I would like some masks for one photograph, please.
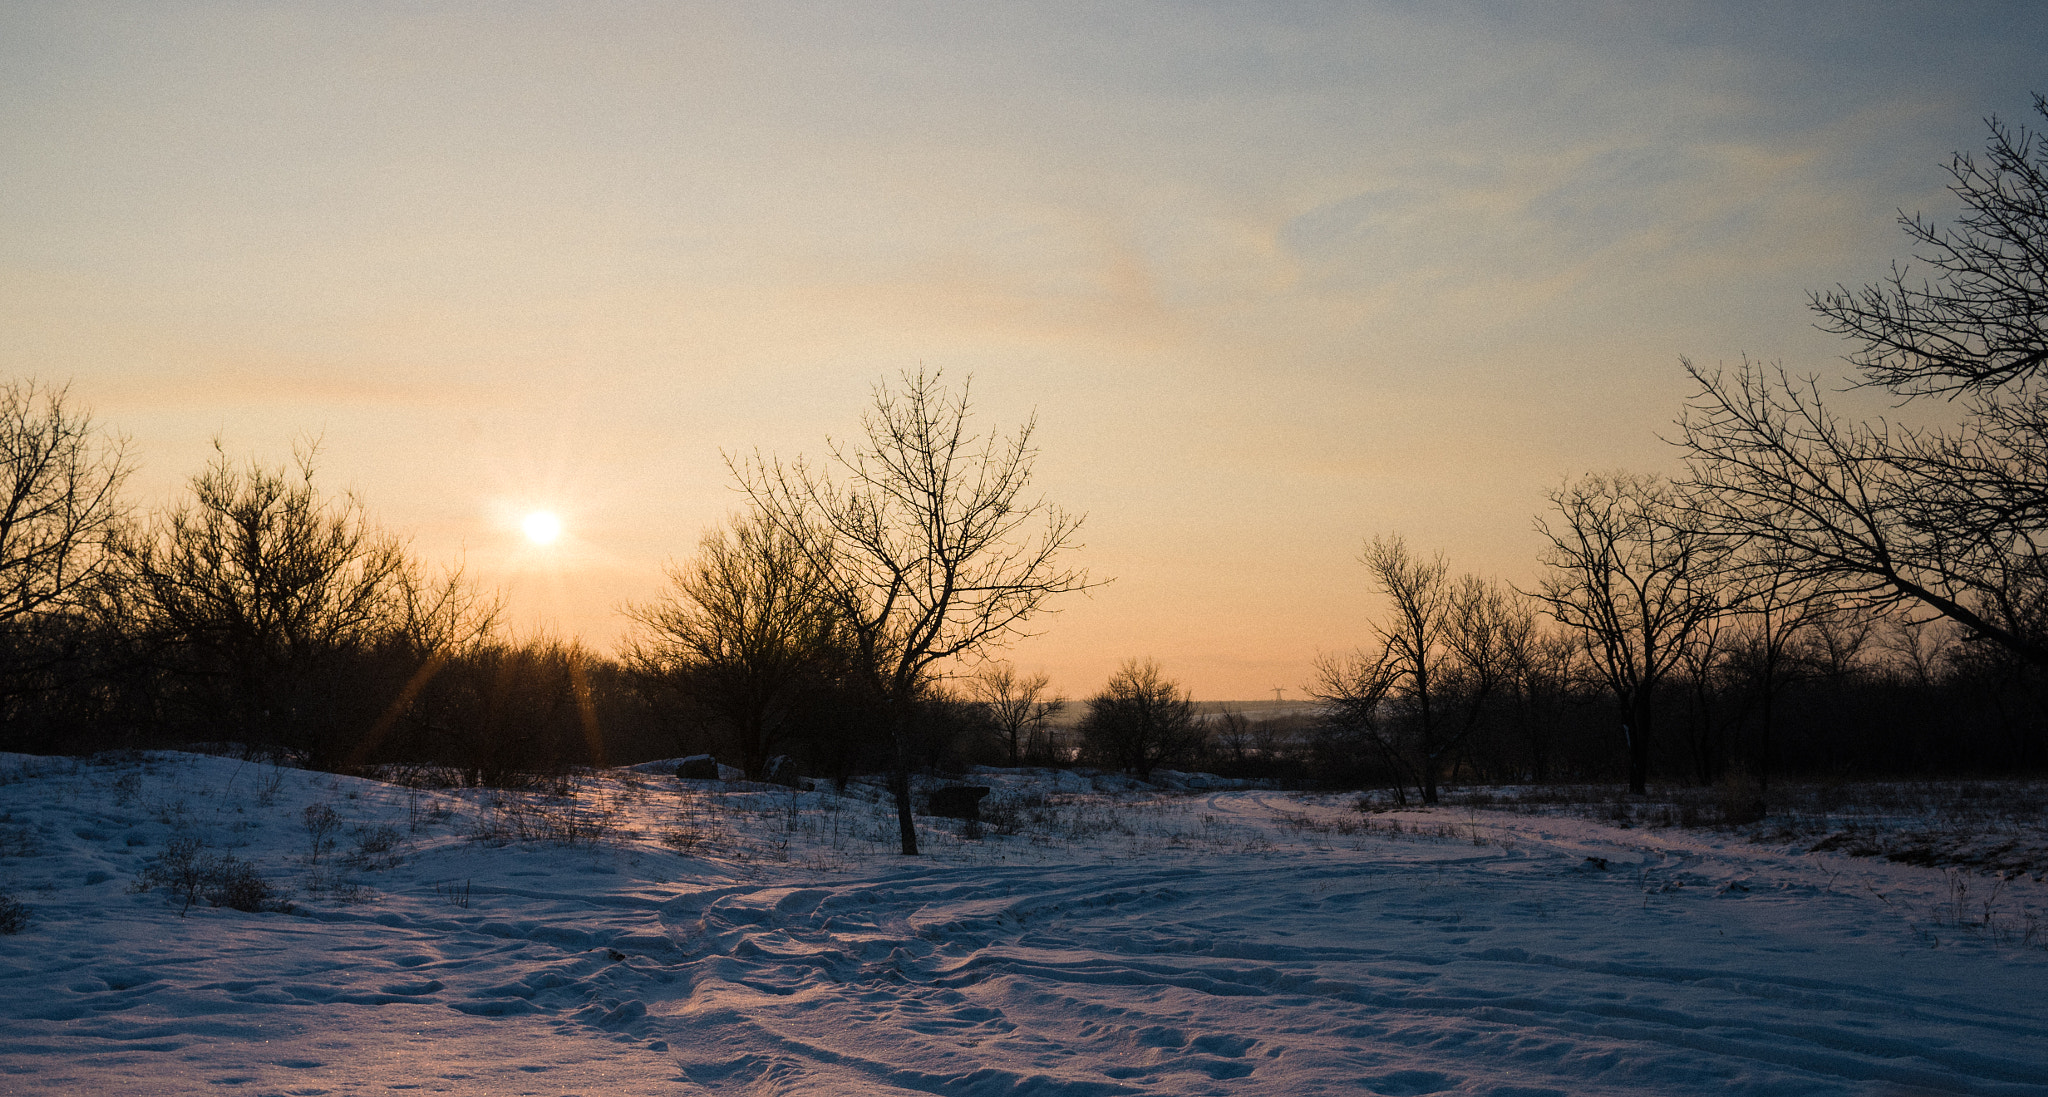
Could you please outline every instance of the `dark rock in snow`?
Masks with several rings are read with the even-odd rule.
[[[798,774],[793,760],[788,755],[776,755],[769,759],[764,769],[763,778],[767,782],[810,791],[811,786],[808,782],[804,782]]]
[[[971,821],[980,821],[979,801],[991,792],[990,786],[958,785],[938,788],[931,791],[928,797],[929,814],[933,816]]]
[[[713,756],[705,753],[684,758],[677,770],[677,778],[686,779],[718,780],[720,776],[718,766]]]

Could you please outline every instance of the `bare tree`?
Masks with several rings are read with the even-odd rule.
[[[376,527],[353,495],[325,499],[312,483],[314,453],[301,451],[294,470],[232,463],[217,446],[214,463],[191,481],[192,502],[156,516],[145,532],[116,540],[111,547],[121,571],[118,600],[109,607],[160,647],[171,669],[200,686],[218,706],[211,715],[262,743],[302,748],[316,766],[336,762],[338,709],[345,684],[330,673],[335,660],[374,645],[403,627],[405,611],[400,589],[409,564],[401,541]]]
[[[1842,612],[1836,591],[1823,578],[1801,568],[1779,543],[1753,542],[1733,559],[1738,591],[1732,605],[1737,630],[1728,655],[1733,668],[1746,677],[1759,707],[1759,741],[1749,764],[1754,776],[1767,787],[1775,753],[1776,701],[1806,663],[1800,656],[1800,644],[1822,623]],[[1702,776],[1711,780],[1718,775],[1709,771]]]
[[[1532,629],[1527,643],[1507,652],[1515,661],[1508,681],[1515,718],[1526,748],[1529,778],[1540,783],[1552,778],[1557,748],[1556,736],[1587,678],[1587,649],[1580,635],[1568,631]]]
[[[1217,714],[1212,738],[1221,749],[1228,751],[1231,761],[1241,769],[1246,765],[1255,742],[1250,720],[1238,709],[1225,705]]]
[[[1441,712],[1441,687],[1454,655],[1450,642],[1458,599],[1442,554],[1425,560],[1411,554],[1401,536],[1377,537],[1368,543],[1361,558],[1391,603],[1391,619],[1373,627],[1383,651],[1382,662],[1394,672],[1393,694],[1405,703],[1413,737],[1413,769],[1424,804],[1436,804],[1440,767],[1451,744]]]
[[[1458,751],[1468,757],[1491,716],[1519,686],[1518,676],[1528,666],[1537,637],[1538,612],[1524,595],[1499,583],[1468,574],[1453,585],[1447,640],[1453,658],[1443,679],[1443,694],[1456,718],[1439,750],[1447,757]]]
[[[1953,664],[1960,628],[1945,618],[1914,618],[1894,615],[1880,622],[1881,631],[1875,639],[1887,671],[1895,678],[1922,690],[1931,690]]]
[[[1688,688],[1690,702],[1686,732],[1696,780],[1710,784],[1722,775],[1729,749],[1727,730],[1733,721],[1722,719],[1719,702],[1727,693],[1728,681],[1749,664],[1742,658],[1753,653],[1731,613],[1722,613],[1704,620],[1680,650],[1675,670]]]
[[[398,662],[406,679],[387,705],[347,754],[348,766],[360,765],[372,759],[394,729],[403,724],[423,742],[449,732],[450,693],[458,692],[436,682],[455,660],[478,656],[495,641],[504,607],[502,595],[483,592],[461,566],[450,566],[431,577],[409,557],[394,578],[395,613],[392,626],[382,638],[384,654]]]
[[[397,577],[397,593],[401,610],[399,633],[403,643],[423,662],[436,653],[456,653],[489,641],[500,625],[505,603],[501,594],[483,591],[461,565],[451,565],[431,576],[415,561],[410,559]]]
[[[1687,523],[1776,552],[1786,575],[1879,610],[1907,603],[1941,614],[2037,665],[2048,666],[2048,633],[2040,622],[2048,589],[2048,503],[2040,485],[2048,484],[2048,452],[2028,438],[2048,439],[2048,405],[2032,397],[2023,405],[1978,401],[2019,416],[2031,406],[2043,417],[2037,429],[2010,422],[1994,430],[1981,416],[1948,434],[1847,421],[1825,410],[1816,379],[1794,380],[1782,371],[1746,361],[1737,371],[1706,371],[1685,363],[1699,388],[1679,422],[1682,443],[1691,453],[1682,497]]]
[[[1964,205],[1955,227],[1946,229],[1918,215],[1899,214],[1899,223],[1915,246],[1914,260],[1933,269],[1933,278],[1915,281],[1908,266],[1896,264],[1887,280],[1853,290],[1845,286],[1811,296],[1822,329],[1854,339],[1862,345],[1849,359],[1869,383],[1905,395],[1970,393],[2035,378],[2048,363],[2048,140],[2024,127],[2014,128],[1989,118],[1990,141],[1983,161],[1961,152],[1949,162],[1950,189]],[[2034,111],[2048,120],[2048,96],[2034,95]]]
[[[1115,766],[1144,778],[1157,766],[1191,757],[1200,750],[1205,732],[1196,718],[1190,694],[1169,678],[1152,659],[1130,659],[1111,677],[1104,690],[1088,700],[1088,711],[1077,728],[1085,755],[1100,764]]]
[[[853,643],[858,671],[890,709],[895,762],[892,777],[903,854],[916,855],[917,843],[909,782],[913,706],[941,664],[1023,638],[1027,622],[1055,595],[1088,589],[1088,573],[1063,562],[1076,541],[1082,518],[1027,495],[1037,452],[1030,442],[1036,420],[1029,420],[1011,435],[977,434],[970,429],[969,385],[948,391],[938,373],[902,374],[899,387],[877,386],[860,443],[830,446],[830,465],[753,459],[735,466],[735,474],[763,518],[803,546]]]
[[[1051,680],[1043,673],[1021,677],[1011,664],[995,663],[986,667],[971,680],[969,688],[974,699],[984,708],[990,723],[1005,746],[1010,766],[1018,766],[1030,754],[1033,743],[1043,735],[1048,723],[1063,711],[1067,703],[1064,697],[1046,696]]]
[[[1398,535],[1374,537],[1360,557],[1391,604],[1389,618],[1373,625],[1378,651],[1344,660],[1326,660],[1318,665],[1318,682],[1310,689],[1351,729],[1413,781],[1424,804],[1437,804],[1442,774],[1479,727],[1488,705],[1502,686],[1533,631],[1534,615],[1507,591],[1473,575],[1452,579],[1443,556],[1420,559]],[[1399,713],[1381,711],[1392,705]]]
[[[641,627],[626,649],[626,662],[647,679],[675,688],[708,710],[731,734],[743,769],[751,779],[763,779],[767,762],[789,731],[781,717],[805,686],[830,673],[840,651],[840,617],[824,593],[823,561],[810,555],[805,542],[758,514],[739,516],[703,537],[695,560],[668,568],[668,588],[652,602],[627,606],[624,613]]]
[[[119,492],[130,470],[123,440],[104,434],[87,413],[68,406],[68,391],[27,380],[0,383],[0,524],[0,627],[46,612],[69,608],[106,565],[105,547],[127,516]]]
[[[1558,622],[1582,633],[1599,669],[1623,709],[1630,790],[1645,792],[1657,690],[1702,624],[1725,608],[1725,581],[1730,553],[1729,542],[1678,520],[1671,489],[1661,478],[1624,473],[1587,475],[1552,492],[1555,520],[1539,518],[1536,527],[1551,543],[1541,559],[1552,570],[1535,595]]]
[[[453,660],[439,682],[451,691],[436,753],[459,769],[465,782],[473,787],[514,785],[531,781],[536,775],[559,774],[580,759],[603,765],[604,747],[594,707],[588,671],[592,658],[578,643],[537,635],[519,640],[488,639]]]
[[[2048,663],[2048,317],[2048,139],[1992,120],[1985,159],[1959,153],[1950,163],[1951,189],[1964,208],[1953,228],[1901,213],[1917,261],[1932,273],[1915,282],[1911,266],[1896,264],[1889,279],[1853,291],[1843,286],[1812,297],[1822,327],[1859,343],[1848,359],[1864,383],[1908,398],[1934,395],[1953,400],[1962,413],[1953,425],[1924,429],[1847,421],[1826,409],[1818,382],[1746,362],[1736,371],[1705,371],[1686,364],[1698,388],[1679,424],[1692,467],[1687,487],[1699,521],[1713,530],[1783,548],[1790,567],[1868,606],[1913,605],[1945,616],[2038,668]],[[2035,96],[2035,111],[2048,118],[2048,99]]]
[[[1330,753],[1355,754],[1360,748],[1370,749],[1395,776],[1394,790],[1399,801],[1405,805],[1408,785],[1422,786],[1420,777],[1389,722],[1386,702],[1400,675],[1383,648],[1375,652],[1359,651],[1346,656],[1319,656],[1315,665],[1315,678],[1304,690],[1324,708],[1323,717],[1317,730],[1317,741],[1325,768],[1349,768]]]
[[[1448,645],[1454,601],[1447,565],[1441,553],[1425,561],[1411,554],[1401,536],[1377,537],[1368,543],[1361,558],[1391,603],[1391,620],[1374,626],[1388,662],[1397,675],[1395,690],[1407,699],[1420,741],[1423,802],[1436,803],[1434,761],[1438,756],[1437,687],[1449,656]]]

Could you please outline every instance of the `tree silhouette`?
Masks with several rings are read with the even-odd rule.
[[[909,784],[913,707],[942,663],[996,648],[1027,635],[1026,624],[1054,596],[1091,587],[1086,571],[1065,564],[1083,519],[1027,494],[1037,453],[1031,442],[1035,418],[1007,436],[970,430],[969,383],[950,391],[938,372],[902,373],[898,386],[878,385],[863,421],[863,439],[851,445],[829,444],[830,463],[753,459],[735,464],[734,473],[763,519],[800,545],[851,638],[858,672],[890,710],[895,763],[891,773],[903,854],[916,855],[917,842]]]
[[[32,657],[20,634],[45,614],[74,610],[108,563],[106,548],[127,515],[118,493],[130,470],[121,439],[104,435],[87,414],[68,406],[66,389],[43,387],[32,380],[0,382],[0,642],[5,642],[7,686],[45,660]]]
[[[1563,485],[1551,494],[1556,519],[1538,519],[1537,528],[1551,543],[1541,559],[1551,569],[1535,595],[1559,623],[1582,632],[1600,672],[1623,709],[1630,791],[1645,792],[1658,686],[1681,662],[1684,650],[1702,624],[1725,608],[1725,582],[1732,552],[1726,540],[1679,521],[1670,486],[1658,477],[1624,473],[1589,475]]]
[[[1084,753],[1098,763],[1119,768],[1144,778],[1158,765],[1190,757],[1199,751],[1205,737],[1197,720],[1190,695],[1176,682],[1167,678],[1154,660],[1133,658],[1122,665],[1102,691],[1088,700],[1088,711],[1077,728]]]
[[[984,709],[992,726],[1005,747],[1010,766],[1020,765],[1026,757],[1039,757],[1047,752],[1038,748],[1048,722],[1064,710],[1067,702],[1063,697],[1045,696],[1051,681],[1044,673],[1020,676],[1011,664],[997,663],[986,667],[971,680],[969,687],[972,696]]]
[[[1821,326],[1858,342],[1849,359],[1863,383],[1912,399],[1935,395],[1955,402],[1963,413],[1952,425],[1930,428],[1848,420],[1827,410],[1819,382],[1746,360],[1735,370],[1708,371],[1685,362],[1697,388],[1678,424],[1691,471],[1682,486],[1689,521],[1709,531],[1779,549],[1790,573],[1871,608],[1912,605],[1947,617],[2039,668],[2048,663],[2048,370],[2048,139],[1992,119],[1986,156],[1956,155],[1947,169],[1963,211],[1951,228],[1901,213],[1900,220],[1928,274],[1915,281],[1912,265],[1899,263],[1881,283],[1813,295]],[[2035,96],[2035,111],[2048,119],[2048,98]]]
[[[785,714],[806,684],[832,671],[840,641],[839,616],[825,594],[820,564],[808,554],[804,543],[757,514],[741,516],[704,536],[694,560],[668,568],[668,588],[653,601],[626,607],[625,613],[642,627],[627,650],[627,661],[641,674],[672,687],[710,712],[730,733],[748,778],[763,780],[766,764],[790,730],[784,724]]]

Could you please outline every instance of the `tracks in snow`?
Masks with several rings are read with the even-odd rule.
[[[687,994],[649,1007],[648,1031],[668,1033],[686,1077],[706,1090],[929,1093],[1324,1092],[1614,1093],[1699,1086],[1723,1092],[1865,1093],[1874,1084],[1951,1093],[2048,1094],[2042,1014],[1981,1009],[1962,988],[1910,991],[1880,955],[1844,956],[1835,978],[1788,974],[1758,962],[1758,948],[1806,957],[1823,949],[1779,897],[1695,890],[1649,902],[1619,874],[1588,873],[1567,852],[1478,852],[1414,841],[1370,843],[1373,848],[1180,859],[1151,865],[900,870],[853,884],[723,888],[682,896],[662,908],[663,929],[690,958]],[[1243,822],[1283,810],[1259,794],[1214,794],[1205,809]],[[1673,850],[1657,868],[1674,874],[1699,868],[1699,853]],[[1880,943],[1837,945],[1881,953]]]

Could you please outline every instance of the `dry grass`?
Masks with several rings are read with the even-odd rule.
[[[1562,785],[1464,789],[1445,797],[1448,804],[1539,814],[1556,814],[1598,819],[1615,825],[1719,830],[1741,834],[1754,841],[1791,845],[1922,866],[1958,868],[1984,874],[2027,874],[2039,880],[2048,875],[2048,782],[2024,779],[1964,780],[1777,782],[1766,788],[1738,776],[1717,786],[1653,788],[1646,796],[1631,796],[1611,786]]]

